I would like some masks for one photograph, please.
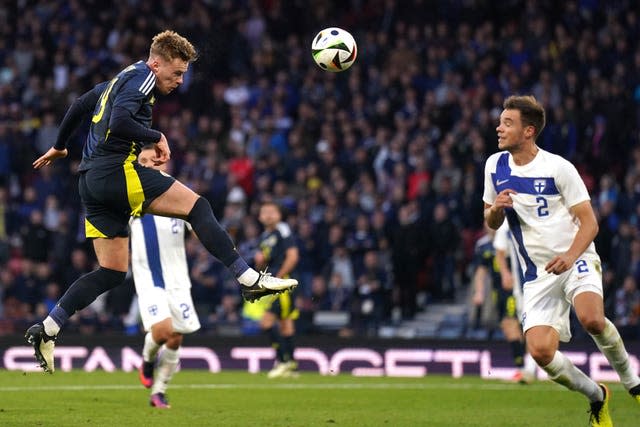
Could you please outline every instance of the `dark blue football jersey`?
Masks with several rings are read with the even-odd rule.
[[[495,254],[496,252],[490,236],[486,235],[480,238],[476,243],[474,253],[474,266],[476,267],[482,265],[487,268],[491,276],[492,286],[495,288],[501,288],[501,278],[498,263],[497,265]]]
[[[152,107],[155,101],[154,90],[156,79],[154,74],[144,61],[138,61],[123,70],[111,80],[96,86],[95,90],[101,90],[101,94],[93,113],[90,129],[83,151],[83,156],[80,166],[81,171],[96,167],[119,167],[127,160],[134,161],[146,142],[127,140],[112,134],[110,130],[110,121],[113,110],[117,107],[124,108],[131,114],[131,118],[146,128],[150,128],[152,120]]]
[[[264,255],[270,271],[275,274],[281,267],[285,259],[287,249],[296,246],[296,244],[288,224],[284,222],[279,222],[274,231],[266,231],[262,233],[259,246],[261,251]]]

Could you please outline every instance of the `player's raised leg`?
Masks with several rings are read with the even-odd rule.
[[[97,270],[82,276],[73,283],[42,323],[38,323],[30,327],[25,334],[27,341],[33,346],[36,359],[45,372],[53,373],[55,369],[54,362],[54,351],[55,341],[60,330],[74,313],[88,306],[101,294],[119,285],[124,281],[128,267],[128,237],[118,237],[113,239],[97,238],[93,241],[96,254],[100,266]]]
[[[617,373],[621,382],[625,388],[636,401],[640,404],[640,378],[632,368],[630,364],[629,356],[625,348],[624,343],[617,329],[613,323],[604,316],[604,310],[602,296],[594,292],[583,292],[575,296],[574,305],[576,314],[580,322],[593,339],[595,343]]]
[[[198,238],[207,250],[229,268],[236,278],[243,286],[243,296],[249,300],[254,300],[266,295],[278,293],[295,288],[298,283],[296,279],[283,279],[272,276],[268,273],[259,272],[249,267],[246,261],[240,256],[227,232],[222,228],[214,215],[209,202],[176,180],[167,191],[157,198],[149,205],[147,212],[153,214],[183,218],[189,222]]]

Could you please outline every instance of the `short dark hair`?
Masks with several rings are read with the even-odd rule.
[[[150,49],[150,56],[159,56],[168,61],[178,58],[187,62],[194,62],[197,58],[197,53],[193,45],[186,38],[171,30],[166,30],[157,34],[153,37]]]
[[[264,201],[260,204],[260,207],[271,206],[275,207],[279,212],[282,216],[284,214],[283,209],[283,208],[280,204],[273,200],[269,199]]]
[[[524,96],[509,96],[504,102],[502,107],[506,110],[516,110],[520,111],[522,122],[524,126],[533,126],[535,130],[534,140],[538,137],[544,128],[546,120],[544,107],[538,102],[534,96],[528,95]]]
[[[265,206],[272,206],[276,208],[276,209],[279,213],[282,221],[286,221],[287,218],[290,213],[288,209],[286,207],[272,199],[267,199],[260,204],[260,208],[264,207]]]

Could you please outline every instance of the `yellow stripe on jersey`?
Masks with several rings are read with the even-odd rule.
[[[128,199],[131,211],[131,216],[136,217],[141,216],[142,212],[142,205],[145,199],[143,189],[138,175],[134,167],[134,162],[138,160],[134,152],[135,147],[132,144],[131,152],[128,157],[127,157],[123,166],[124,170]]]
[[[92,224],[86,219],[85,220],[85,233],[87,238],[107,238],[107,236],[99,230]]]
[[[100,105],[99,111],[92,117],[92,123],[98,123],[102,118],[104,113],[107,100],[110,93],[114,85],[118,79],[118,77],[114,77],[109,84],[102,94],[97,103]]]

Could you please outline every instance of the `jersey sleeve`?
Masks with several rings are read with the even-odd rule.
[[[582,202],[590,200],[590,197],[587,188],[574,165],[570,162],[562,158],[561,159],[556,172],[556,184],[560,193],[563,197],[565,206],[568,209]]]
[[[144,103],[155,86],[156,79],[154,74],[151,70],[147,73],[136,70],[134,75],[129,78],[125,81],[113,100],[113,106],[114,110],[116,107],[125,109],[133,116],[137,113],[143,103]]]
[[[134,119],[132,115],[126,109],[119,107],[114,107],[111,116],[109,124],[110,128],[112,134],[130,139],[148,143],[154,143],[159,141],[161,137],[161,133],[158,131],[144,126]]]
[[[488,266],[487,257],[487,250],[486,252],[487,247],[486,242],[482,238],[475,244],[474,251],[471,263],[473,268],[475,269],[481,266]]]
[[[484,186],[483,201],[489,205],[493,205],[497,196],[497,194],[493,182],[492,178],[492,174],[495,174],[496,170],[497,161],[498,157],[495,155],[491,155],[487,160],[485,164],[484,179]]]
[[[286,250],[292,247],[296,246],[296,242],[294,238],[290,228],[288,224],[283,222],[278,224],[277,229],[282,239],[282,246],[284,250]]]
[[[507,251],[509,242],[509,231],[508,222],[505,220],[501,226],[496,230],[495,235],[493,241],[493,247],[497,250]]]
[[[98,100],[108,82],[103,82],[98,84],[93,88],[76,99],[67,111],[60,125],[58,135],[55,143],[54,148],[58,150],[62,150],[66,148],[68,141],[75,131],[79,126],[86,115],[93,111]]]
[[[114,97],[109,125],[112,135],[127,139],[149,143],[154,143],[159,141],[161,137],[160,132],[143,125],[135,119],[138,112],[144,103],[148,102],[149,95],[155,86],[156,78],[152,71],[148,71],[133,68],[131,71],[124,71],[119,78],[126,79],[118,90]]]

